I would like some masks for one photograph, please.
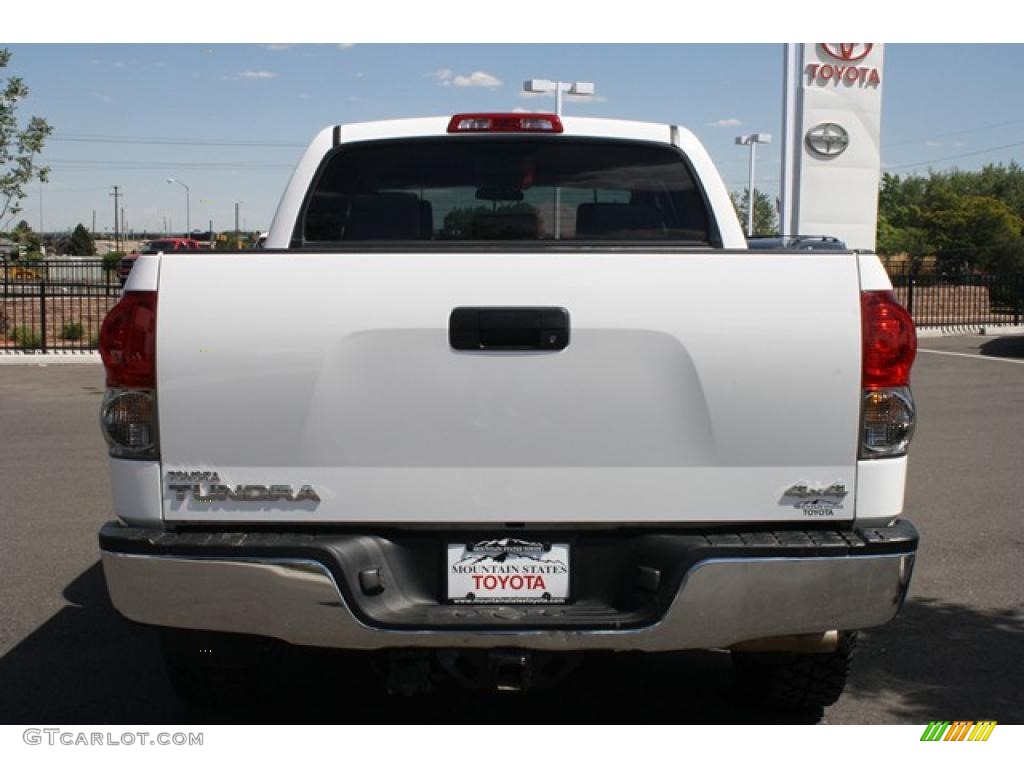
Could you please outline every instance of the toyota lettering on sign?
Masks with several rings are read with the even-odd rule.
[[[875,43],[817,43],[820,61],[810,61],[806,65],[807,84],[820,86],[875,87],[880,85],[881,81],[880,71],[877,67],[865,65],[864,60],[872,53]]]

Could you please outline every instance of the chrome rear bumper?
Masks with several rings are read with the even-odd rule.
[[[510,647],[552,650],[596,649],[658,651],[728,647],[741,642],[772,637],[860,629],[885,623],[896,615],[907,593],[918,540],[912,527],[905,523],[914,536],[901,553],[882,546],[877,554],[862,546],[857,554],[795,557],[775,556],[704,558],[689,566],[665,611],[648,625],[627,628],[523,627],[523,612],[515,608],[488,610],[486,627],[376,627],[355,612],[331,569],[315,558],[235,555],[197,556],[193,555],[102,550],[102,560],[108,588],[115,607],[127,618],[145,624],[271,636],[294,644],[355,649],[398,647]]]

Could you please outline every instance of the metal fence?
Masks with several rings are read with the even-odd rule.
[[[962,273],[958,274],[946,274],[933,270],[926,271],[912,268],[909,264],[889,266],[888,270],[897,297],[909,311],[918,327],[934,327],[992,325],[1021,325],[1024,311],[1024,273],[1006,275]]]
[[[51,259],[36,263],[0,258],[0,352],[42,353],[57,350],[93,350],[97,348],[100,326],[105,315],[119,299],[121,288],[115,264],[106,265],[102,259]]]

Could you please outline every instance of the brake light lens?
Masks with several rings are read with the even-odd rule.
[[[127,292],[107,315],[101,327],[99,343],[100,354],[106,369],[106,382],[108,387],[155,387],[156,337],[156,309],[157,295],[155,291]]]
[[[526,113],[475,113],[471,114],[458,114],[452,117],[447,128],[448,133],[512,132],[529,132],[562,133],[564,129],[559,117],[552,114]]]
[[[916,409],[909,385],[911,368],[915,358],[917,345],[916,334],[910,315],[897,301],[892,291],[862,291],[861,298],[862,322],[862,374],[861,441],[859,454],[861,459],[888,458],[905,455],[913,434],[916,422]]]
[[[916,355],[917,343],[916,333],[910,315],[897,301],[893,292],[889,291],[865,291],[861,293],[863,358],[862,363],[862,379],[865,390],[909,385],[910,371]]]
[[[156,291],[127,292],[105,318],[100,331],[100,352],[106,371],[107,388],[101,409],[101,426],[112,458],[155,459],[159,457],[156,400]]]

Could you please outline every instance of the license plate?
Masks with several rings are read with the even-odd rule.
[[[447,547],[447,594],[450,602],[466,604],[551,603],[564,603],[569,599],[570,573],[570,547],[568,543],[546,543],[513,538],[502,538],[477,541],[473,543],[449,543]]]

